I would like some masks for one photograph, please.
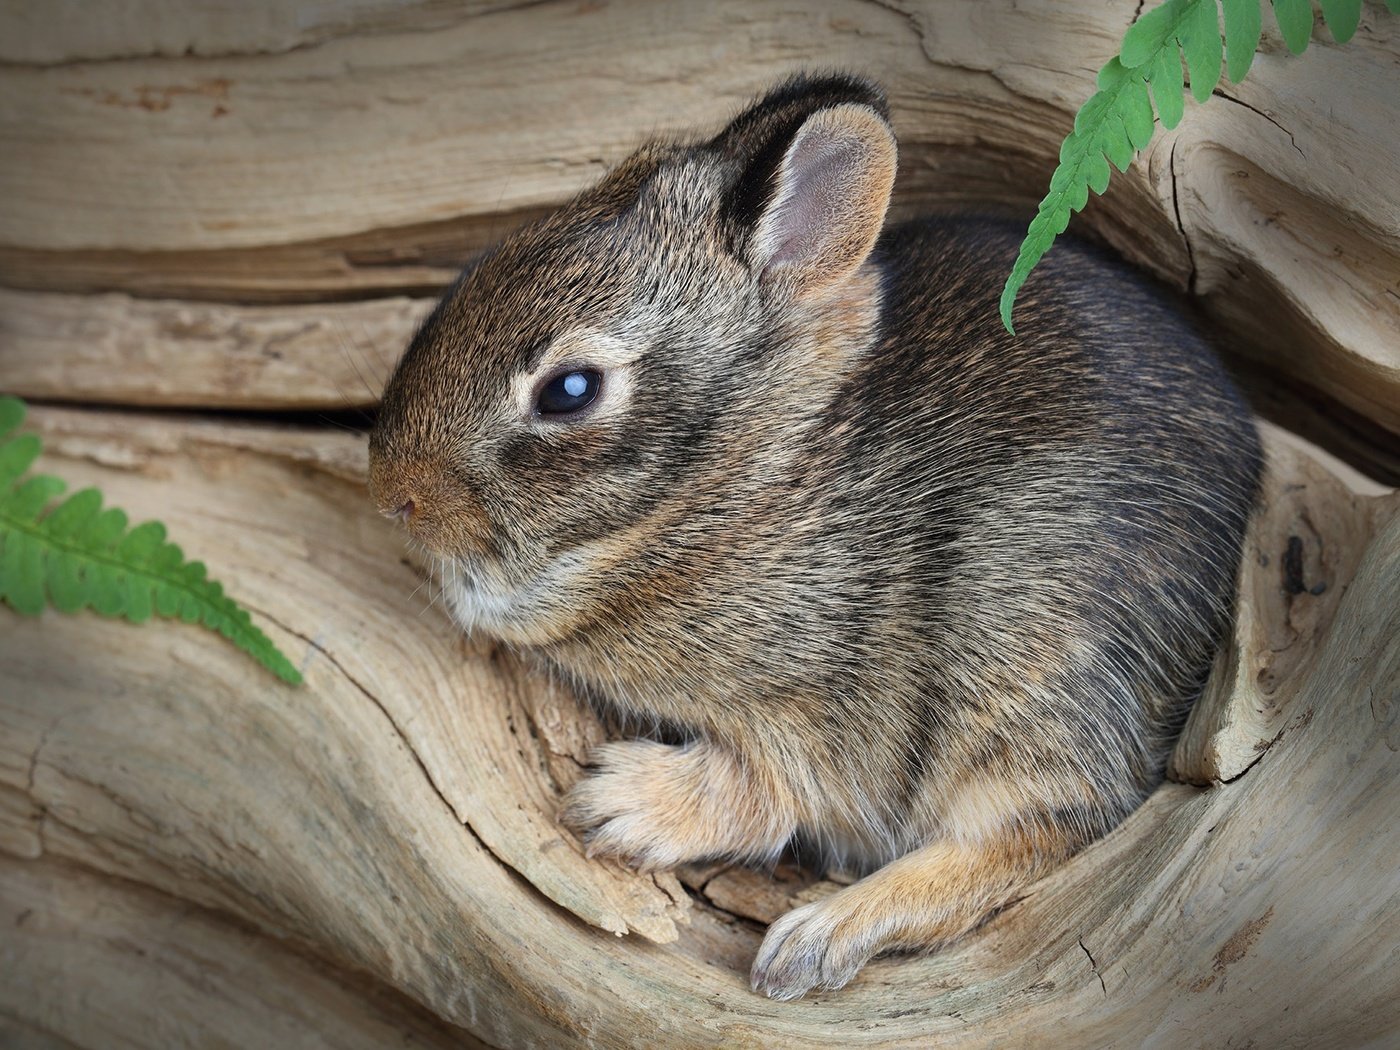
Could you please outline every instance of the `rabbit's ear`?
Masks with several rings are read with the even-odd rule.
[[[743,167],[729,198],[728,217],[735,226],[737,248],[765,283],[780,285],[798,296],[826,287],[850,275],[869,256],[883,224],[896,169],[897,147],[887,118],[883,95],[870,83],[847,76],[789,81],[735,120],[714,143],[739,159]]]
[[[895,174],[897,147],[889,125],[867,106],[847,104],[819,111],[802,125],[783,156],[770,202],[761,215],[748,245],[749,260],[766,281],[782,281],[800,294],[842,280],[863,263],[874,246],[884,221]]]

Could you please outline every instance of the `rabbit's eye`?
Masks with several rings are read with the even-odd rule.
[[[547,416],[567,415],[582,410],[594,401],[600,389],[602,376],[600,372],[593,370],[577,370],[558,375],[543,386],[538,395],[536,407],[539,414]]]

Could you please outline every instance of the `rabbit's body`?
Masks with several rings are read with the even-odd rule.
[[[653,147],[554,218],[517,236],[465,278],[425,327],[388,389],[375,447],[375,489],[465,579],[449,595],[462,622],[521,645],[630,722],[683,742],[625,741],[606,745],[565,809],[595,848],[655,867],[712,855],[767,861],[796,837],[874,875],[774,923],[754,967],[754,985],[777,997],[844,983],[873,952],[960,936],[1042,871],[1118,823],[1159,779],[1166,754],[1228,622],[1235,571],[1260,462],[1250,416],[1210,350],[1152,289],[1088,248],[1065,246],[1049,256],[1023,297],[1019,338],[1001,328],[994,301],[1018,240],[1006,224],[968,217],[896,226],[871,250],[889,191],[880,151],[884,101],[866,83],[838,78],[785,84],[705,147]],[[541,382],[581,361],[603,378],[596,400],[574,415],[528,414]]]
[[[1017,241],[1009,225],[967,218],[911,224],[892,231],[870,265],[885,300],[877,336],[842,382],[750,437],[715,424],[724,448],[743,449],[743,456],[705,455],[673,476],[609,575],[616,590],[586,626],[537,650],[582,688],[640,722],[662,721],[681,734],[760,755],[790,779],[799,831],[863,867],[878,865],[987,813],[983,798],[965,816],[955,811],[959,795],[986,793],[994,769],[1002,796],[1024,798],[1024,818],[1070,809],[1091,839],[1121,819],[1159,778],[1167,747],[1203,680],[1227,616],[1247,504],[1212,506],[1204,493],[1222,484],[1247,494],[1254,473],[1247,416],[1206,346],[1133,276],[1070,243],[1045,265],[1048,278],[1078,289],[1021,341],[1006,334],[990,305]],[[1161,412],[1164,389],[1180,408]]]

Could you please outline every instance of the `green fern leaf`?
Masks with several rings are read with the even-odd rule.
[[[1319,0],[1324,20],[1337,43],[1345,43],[1351,39],[1358,27],[1361,11],[1361,0]]]
[[[1123,85],[1123,93],[1121,99],[1121,110],[1122,122],[1128,138],[1134,151],[1143,149],[1151,139],[1154,132],[1154,116],[1146,81],[1138,78],[1132,78]]]
[[[5,438],[21,424],[25,414],[24,403],[15,397],[0,397],[0,439]]]
[[[1192,5],[1184,13],[1178,38],[1190,77],[1192,96],[1202,104],[1209,99],[1220,78],[1222,67],[1222,44],[1219,22],[1219,14],[1215,0],[1203,0]]]
[[[1067,225],[1072,212],[1083,208],[1090,188],[1100,194],[1110,181],[1106,157],[1123,171],[1133,154],[1133,146],[1120,109],[1123,94],[1141,87],[1142,73],[1128,70],[1115,57],[1099,73],[1100,89],[1080,110],[1075,119],[1075,128],[1061,146],[1060,163],[1052,176],[1049,190],[1029,227],[1000,299],[1001,318],[1008,331],[1014,332],[1011,311],[1016,294],[1035,265]]]
[[[45,513],[45,509],[67,486],[59,479],[45,475],[23,476],[42,450],[38,438],[29,434],[8,437],[23,421],[24,405],[17,399],[0,396],[0,599],[22,614],[38,615],[48,603],[66,614],[88,607],[102,615],[142,623],[154,615],[202,624],[224,636],[285,681],[297,685],[302,676],[243,609],[225,595],[219,582],[209,580],[203,563],[185,561],[181,548],[167,541],[164,525],[150,521],[129,529],[127,515],[115,508],[102,509],[99,491],[90,488],[79,491]]]
[[[1119,57],[1106,64],[1098,75],[1098,90],[1076,113],[1074,130],[1062,145],[1059,164],[1026,234],[1000,297],[999,309],[1004,326],[1014,334],[1012,311],[1017,294],[1034,267],[1068,223],[1071,214],[1086,206],[1089,191],[1103,193],[1111,176],[1105,160],[1124,172],[1137,152],[1146,147],[1154,132],[1153,102],[1163,126],[1173,128],[1180,122],[1184,107],[1183,55],[1190,74],[1193,93],[1199,101],[1209,97],[1220,77],[1222,55],[1217,0],[1168,0],[1142,16],[1126,33]]]
[[[0,493],[0,513],[20,522],[34,522],[40,511],[51,499],[62,492],[66,486],[60,479],[41,475],[37,475],[26,479],[6,493]]]
[[[32,538],[25,533],[9,538],[0,554],[0,598],[12,605],[19,612],[30,615],[37,614],[44,606],[44,595],[42,573],[38,568],[41,564],[40,553]]]
[[[1174,48],[1164,48],[1157,54],[1149,78],[1161,125],[1169,130],[1178,125],[1184,113],[1184,81],[1182,64],[1178,54]]]
[[[1124,68],[1134,68],[1143,65],[1161,51],[1178,33],[1183,15],[1191,0],[1169,0],[1143,14],[1125,33],[1120,50],[1119,56]]]
[[[60,549],[52,553],[47,576],[50,601],[59,611],[70,614],[78,611],[84,606],[85,598],[81,559],[70,551]]]
[[[1275,17],[1287,47],[1295,54],[1301,54],[1309,43],[1313,26],[1313,13],[1310,0],[1272,0]]]
[[[1227,74],[1231,82],[1236,83],[1242,80],[1251,66],[1258,47],[1262,31],[1261,0],[1222,0],[1223,17],[1227,59]]]
[[[1154,134],[1153,104],[1160,124],[1171,130],[1182,120],[1184,105],[1183,59],[1194,98],[1204,104],[1214,91],[1226,60],[1229,79],[1237,83],[1250,69],[1262,32],[1261,0],[1166,0],[1140,17],[1125,33],[1119,56],[1100,70],[1097,91],[1076,113],[1074,129],[1061,146],[1060,161],[1022,243],[1000,296],[999,311],[1005,328],[1014,334],[1012,315],[1015,299],[1026,279],[1068,223],[1071,214],[1084,208],[1090,191],[1104,193],[1111,174],[1106,160],[1123,172]],[[1312,0],[1272,0],[1275,16],[1289,50],[1301,54],[1310,40],[1313,24]],[[1324,19],[1338,42],[1345,42],[1357,31],[1362,0],[1319,0]],[[1384,0],[1389,11],[1400,14],[1400,0]],[[1222,4],[1225,48],[1221,42]]]
[[[31,435],[23,435],[0,446],[0,491],[8,490],[18,478],[22,476],[37,457],[41,447],[38,438]]]

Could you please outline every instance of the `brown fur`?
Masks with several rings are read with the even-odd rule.
[[[820,901],[797,908],[772,925],[753,966],[754,989],[785,999],[793,986],[842,988],[870,956],[889,949],[924,949],[958,938],[976,927],[990,912],[1012,900],[1030,879],[1067,857],[1074,848],[1060,828],[1026,827],[970,841],[942,840],[905,854],[864,879]]]
[[[1017,230],[980,218],[937,219],[881,231],[896,154],[882,94],[865,80],[833,76],[785,82],[707,143],[650,146],[568,207],[513,236],[470,269],[425,324],[389,384],[371,448],[371,488],[386,513],[413,502],[409,531],[440,558],[447,595],[462,625],[515,643],[643,738],[609,743],[562,811],[596,851],[651,866],[715,856],[765,862],[792,840],[875,874],[774,924],[754,965],[754,986],[780,999],[847,982],[866,958],[889,947],[926,947],[966,933],[1043,871],[1113,826],[1150,791],[1227,622],[1237,558],[1258,475],[1258,443],[1248,414],[1210,350],[1160,295],[1115,263],[1071,242],[1053,252],[1024,290],[1019,338],[1000,328],[994,299],[1018,242]],[[603,374],[599,399],[572,419],[541,417],[531,407],[541,382],[571,366]]]
[[[732,856],[755,860],[774,860],[796,829],[797,802],[784,782],[765,766],[748,767],[737,753],[700,741],[678,747],[649,741],[618,741],[603,746],[591,757],[599,772],[577,785],[560,816],[570,827],[598,831],[589,838],[588,853],[624,856],[644,869],[671,867],[697,856]]]

